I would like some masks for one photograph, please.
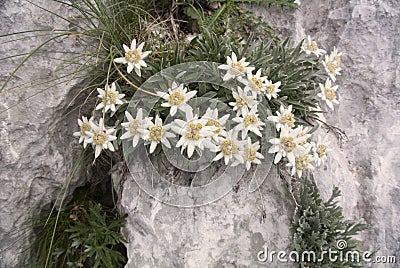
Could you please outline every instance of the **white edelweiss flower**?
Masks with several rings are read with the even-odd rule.
[[[171,148],[171,145],[168,139],[172,138],[176,135],[170,132],[171,126],[171,124],[163,125],[162,119],[157,115],[154,123],[149,119],[147,120],[148,124],[148,129],[143,137],[143,138],[146,142],[146,144],[150,144],[150,150],[149,152],[150,154],[154,152],[158,144],[160,143],[164,144],[167,148]]]
[[[175,119],[171,127],[174,132],[182,136],[181,137],[175,147],[181,147],[182,154],[184,150],[187,149],[187,154],[189,158],[193,155],[195,149],[198,148],[203,151],[205,147],[206,148],[212,149],[215,147],[211,141],[211,137],[215,135],[214,131],[218,128],[214,126],[206,126],[207,120],[203,119],[199,119],[197,115],[193,115],[193,112],[190,110],[186,112],[186,121],[179,119]]]
[[[118,63],[127,64],[127,73],[131,73],[134,68],[136,74],[140,77],[141,77],[141,67],[147,67],[147,63],[143,60],[151,53],[151,51],[147,51],[143,52],[144,42],[140,44],[136,47],[136,39],[133,39],[130,48],[127,45],[123,44],[123,46],[125,53],[125,57],[122,57],[114,59],[114,62]]]
[[[111,86],[107,85],[106,85],[104,90],[100,88],[97,88],[98,93],[99,93],[98,97],[103,101],[96,106],[96,110],[103,109],[103,107],[106,113],[109,109],[114,112],[116,111],[116,105],[118,105],[123,104],[122,99],[125,95],[126,94],[120,94],[116,89],[116,85],[114,81]]]
[[[295,157],[295,161],[294,163],[290,162],[285,166],[290,167],[291,167],[291,174],[292,176],[296,174],[296,172],[299,178],[302,176],[304,170],[308,169],[312,170],[315,168],[310,164],[313,160],[313,156],[309,154],[311,147],[310,143],[308,145],[304,147],[305,149],[303,153],[302,154]]]
[[[252,163],[258,164],[262,164],[261,163],[260,159],[264,159],[264,156],[260,153],[257,151],[260,149],[260,145],[258,141],[254,143],[251,142],[251,138],[249,137],[248,137],[243,146],[242,156],[246,166],[246,169],[249,170],[251,166]]]
[[[218,110],[216,107],[215,109],[207,108],[206,113],[201,117],[206,121],[205,125],[208,126],[212,126],[216,127],[216,131],[215,129],[214,132],[213,139],[217,139],[219,135],[225,136],[226,134],[225,125],[230,116],[229,114],[226,114],[220,118],[219,118],[218,114]]]
[[[112,135],[117,131],[113,128],[107,128],[104,126],[104,122],[102,118],[101,117],[97,126],[93,121],[89,121],[89,123],[91,127],[91,131],[86,134],[90,137],[87,142],[92,144],[94,146],[95,150],[95,158],[97,158],[100,154],[103,149],[108,149],[111,151],[115,151],[112,141],[116,140],[117,139],[115,135]]]
[[[277,164],[283,157],[287,157],[289,162],[293,164],[295,163],[295,157],[301,155],[306,149],[300,144],[307,140],[307,136],[303,136],[297,137],[298,133],[286,125],[282,125],[280,133],[280,137],[271,139],[269,141],[272,145],[267,153],[277,153],[274,159],[274,163]]]
[[[316,166],[319,166],[325,162],[327,158],[327,154],[326,153],[331,151],[332,149],[329,148],[330,143],[327,140],[328,136],[326,135],[323,140],[319,134],[316,144],[315,142],[311,142],[313,155],[314,160],[316,164]]]
[[[238,137],[238,131],[232,128],[225,137],[219,137],[218,139],[216,148],[213,151],[218,153],[212,161],[217,161],[223,158],[226,166],[231,162],[231,166],[235,166],[241,163],[244,163],[244,160],[242,156],[243,145],[243,141],[238,140],[237,135]]]
[[[282,127],[283,126],[294,127],[295,120],[294,115],[292,112],[292,105],[289,105],[287,109],[282,105],[280,106],[280,110],[276,112],[277,116],[268,116],[267,118],[268,120],[276,123],[276,129],[279,131]]]
[[[239,124],[235,127],[238,131],[241,131],[243,141],[246,137],[249,131],[255,133],[257,136],[262,137],[262,133],[259,131],[262,130],[265,123],[260,120],[259,118],[256,110],[250,110],[250,111],[244,114],[243,113],[243,117],[236,117],[232,119],[235,122]]]
[[[275,83],[269,80],[266,80],[266,88],[264,92],[265,95],[267,96],[268,100],[271,100],[271,98],[277,98],[278,96],[278,94],[277,93],[281,91],[279,88],[281,86],[281,82],[279,81]]]
[[[79,137],[79,143],[82,143],[83,141],[83,147],[86,148],[87,144],[91,142],[88,142],[89,137],[88,134],[91,130],[91,127],[89,121],[93,121],[93,117],[88,120],[87,117],[83,116],[82,115],[82,120],[80,119],[78,119],[78,124],[80,129],[78,132],[74,132],[73,135],[75,137]]]
[[[239,87],[238,86],[237,91],[232,91],[232,94],[235,100],[235,102],[229,102],[229,106],[233,106],[233,111],[237,111],[237,116],[239,116],[247,112],[252,109],[257,109],[257,107],[258,103],[259,103],[253,95],[249,95],[247,90],[244,90]]]
[[[341,67],[341,58],[343,53],[342,52],[338,52],[337,48],[335,46],[334,48],[330,55],[330,58],[334,60],[335,62],[337,67]]]
[[[247,75],[247,79],[242,82],[245,84],[245,91],[250,91],[255,98],[256,98],[258,94],[262,94],[266,90],[266,86],[265,82],[267,81],[267,77],[265,76],[261,77],[262,69],[259,69],[254,76],[250,71]]]
[[[316,55],[318,57],[326,53],[326,51],[322,49],[318,48],[318,46],[316,42],[310,39],[312,38],[308,35],[307,37],[306,48],[303,48],[307,55],[312,54]]]
[[[121,140],[126,139],[132,138],[132,147],[136,147],[138,143],[140,138],[144,138],[142,137],[148,133],[147,129],[149,121],[153,118],[149,118],[143,119],[143,113],[142,108],[140,108],[137,113],[136,118],[133,118],[131,114],[127,111],[125,111],[125,115],[128,120],[128,122],[121,123],[121,124],[125,129],[126,132],[121,136]]]
[[[237,78],[247,74],[247,73],[251,72],[256,68],[247,66],[251,63],[245,61],[245,58],[243,58],[239,61],[237,60],[237,56],[233,51],[232,53],[232,57],[228,56],[227,57],[227,64],[218,66],[218,68],[223,70],[227,70],[227,73],[224,75],[223,80],[224,81]]]
[[[326,79],[325,85],[321,84],[319,84],[319,85],[321,92],[317,94],[318,97],[325,102],[330,109],[334,110],[334,105],[332,104],[339,104],[339,102],[336,97],[337,97],[336,92],[338,88],[338,85],[332,87],[331,82],[329,78]]]
[[[308,133],[311,130],[307,127],[302,126],[304,125],[300,125],[293,129],[293,135],[299,138],[305,137],[306,139],[302,142],[299,143],[299,145],[305,146],[304,147],[309,145],[308,140],[312,135]]]
[[[325,55],[325,60],[323,61],[322,62],[326,72],[333,82],[337,81],[336,80],[336,75],[341,75],[340,72],[342,69],[340,66],[340,60],[338,63],[332,55],[328,56],[329,55]]]
[[[178,109],[184,112],[188,112],[187,111],[192,109],[186,102],[190,99],[194,97],[196,95],[197,91],[191,91],[187,92],[187,87],[184,87],[184,84],[180,84],[179,86],[174,82],[172,82],[172,87],[168,89],[168,93],[159,91],[157,91],[157,95],[161,97],[165,100],[167,100],[167,102],[162,103],[161,106],[166,107],[170,107],[170,115],[173,116],[175,115]]]

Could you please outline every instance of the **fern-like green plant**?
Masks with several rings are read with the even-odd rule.
[[[51,215],[41,220],[36,224],[37,228],[37,237],[34,245],[33,260],[30,261],[29,267],[44,267],[47,261],[47,267],[106,267],[110,268],[119,267],[125,262],[125,257],[115,247],[122,242],[126,242],[120,232],[120,228],[124,226],[124,221],[126,216],[120,216],[111,210],[108,210],[100,204],[89,201],[83,205],[70,205],[61,212],[58,218],[58,224],[56,224],[57,217],[55,212]],[[56,238],[51,246],[50,244],[52,235],[54,231]],[[50,256],[50,260],[46,260],[49,251],[51,252]]]
[[[299,208],[295,216],[292,224],[291,231],[293,238],[291,249],[299,253],[310,251],[314,251],[319,260],[323,251],[334,250],[339,251],[338,242],[340,241],[346,245],[341,251],[344,257],[349,252],[361,252],[360,248],[361,242],[353,237],[367,229],[367,225],[362,223],[345,220],[342,207],[338,205],[336,200],[341,194],[339,188],[335,187],[329,200],[324,202],[321,197],[316,186],[309,180],[305,179],[301,183],[298,193],[296,197]],[[342,268],[343,267],[363,267],[362,263],[350,258],[339,258],[334,262],[326,256],[319,262],[301,262],[298,266],[304,267]]]

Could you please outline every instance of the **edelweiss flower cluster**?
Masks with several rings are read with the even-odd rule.
[[[279,132],[279,137],[268,140],[272,145],[267,152],[276,154],[274,160],[275,165],[284,159],[287,160],[287,167],[291,168],[291,174],[292,176],[296,174],[301,177],[304,171],[308,169],[313,170],[314,168],[313,163],[317,166],[323,164],[326,159],[326,153],[330,151],[328,142],[319,136],[317,142],[311,142],[310,139],[311,138],[310,129],[301,125],[296,126],[295,123],[294,111],[291,105],[286,108],[282,105],[279,111],[276,112],[276,116],[269,116],[267,119],[275,123],[276,128]]]
[[[258,108],[262,94],[269,99],[277,98],[281,81],[273,82],[263,75],[261,68],[253,75],[254,68],[244,59],[238,60],[234,51],[231,56],[227,56],[227,64],[218,67],[227,71],[222,78],[226,81],[230,79],[236,79],[242,83],[242,87],[238,86],[232,93],[233,101],[228,103],[237,114],[231,120],[235,126],[230,129],[226,129],[226,123],[229,119],[229,113],[219,118],[218,109],[208,108],[203,115],[194,114],[192,107],[188,104],[189,100],[196,96],[197,91],[189,91],[185,85],[174,82],[167,92],[158,91],[157,95],[165,101],[160,106],[169,108],[169,114],[175,119],[169,124],[163,125],[161,119],[157,116],[155,125],[150,117],[142,118],[142,110],[138,110],[135,120],[127,111],[126,116],[129,121],[122,124],[126,131],[120,139],[132,138],[132,146],[136,147],[140,138],[147,144],[151,143],[149,152],[153,153],[158,144],[163,144],[168,148],[172,147],[169,138],[178,136],[178,140],[175,146],[181,148],[181,152],[191,158],[195,151],[209,150],[216,153],[214,161],[223,159],[226,165],[235,166],[243,163],[249,170],[252,163],[259,164],[264,157],[260,152],[260,142],[255,140],[263,136],[262,131],[265,124],[259,117]],[[175,118],[178,112],[184,115],[184,119]]]
[[[325,84],[318,84],[321,92],[316,95],[331,109],[334,110],[333,104],[339,104],[339,101],[337,99],[337,92],[338,86],[333,86],[332,83],[336,81],[336,76],[341,75],[340,71],[342,71],[341,64],[341,60],[342,52],[339,53],[335,47],[330,55],[325,55],[325,59],[322,62],[325,70],[328,75]],[[307,41],[305,46],[303,49],[307,55],[313,54],[318,57],[319,57],[327,53],[325,50],[319,48],[316,41],[312,40],[310,36],[307,36]]]
[[[209,150],[216,153],[214,161],[222,160],[226,165],[235,166],[243,163],[248,171],[252,164],[260,164],[264,157],[260,152],[260,141],[263,137],[263,131],[266,124],[262,120],[259,115],[258,108],[264,96],[269,102],[279,97],[281,81],[272,81],[263,75],[263,69],[256,70],[245,58],[239,59],[234,52],[227,58],[226,64],[222,64],[218,68],[225,71],[221,77],[223,81],[234,80],[240,83],[234,91],[228,104],[236,114],[231,118],[230,114],[225,114],[220,117],[218,109],[209,108],[201,115],[195,113],[189,101],[197,95],[197,91],[191,91],[183,84],[172,82],[170,88],[165,92],[159,91],[155,93],[162,99],[161,106],[169,109],[169,114],[172,118],[171,123],[165,124],[158,113],[155,117],[145,116],[141,107],[133,114],[125,110],[126,121],[121,124],[122,130],[121,140],[131,140],[132,147],[136,147],[140,141],[149,146],[149,154],[154,153],[158,145],[163,145],[169,148],[173,146],[181,148],[181,152],[191,158],[196,152],[200,154],[202,150]],[[274,164],[284,161],[291,170],[292,175],[297,174],[300,178],[304,171],[323,164],[327,159],[326,154],[331,150],[326,139],[319,136],[316,141],[312,141],[309,128],[302,125],[296,120],[292,105],[287,106],[281,105],[275,116],[270,116],[266,119],[274,123],[279,136],[269,140],[272,145],[267,152],[275,154]],[[89,119],[85,117],[78,119],[79,131],[74,133],[85,148],[91,144],[95,152],[96,159],[104,148],[114,151],[113,142],[117,139],[116,127],[112,128],[104,125],[104,119],[109,110],[113,115],[124,101],[125,94],[120,93],[115,82],[110,85],[106,85],[104,89],[98,88],[98,97],[101,101],[94,110],[102,110],[102,117],[95,123],[95,115]],[[339,103],[336,94],[338,86],[332,85],[341,70],[341,54],[335,48],[330,55],[326,55],[323,64],[328,75],[325,84],[318,84],[321,92],[316,95],[330,108],[334,109],[333,105]],[[113,60],[117,63],[126,64],[128,74],[134,70],[137,76],[141,77],[141,68],[148,66],[144,60],[152,51],[143,51],[144,43],[138,44],[134,39],[130,47],[123,45],[126,56]],[[327,54],[325,50],[319,48],[316,42],[308,36],[304,53],[318,57]]]
[[[91,144],[95,152],[95,158],[98,157],[103,149],[108,149],[111,151],[115,151],[113,141],[117,140],[116,133],[116,128],[108,127],[104,125],[104,118],[109,110],[113,113],[115,113],[118,106],[124,103],[123,99],[126,95],[120,93],[117,89],[117,85],[115,82],[110,85],[105,85],[105,89],[97,88],[99,94],[98,97],[102,101],[94,109],[103,111],[96,125],[94,117],[92,117],[88,120],[84,115],[82,119],[78,119],[79,131],[73,133],[74,136],[79,138],[79,143],[83,143],[84,148],[86,148],[88,144]],[[136,39],[134,39],[131,44],[130,48],[124,44],[123,47],[125,51],[125,57],[113,59],[117,63],[128,64],[127,71],[130,74],[134,68],[136,74],[140,77],[141,75],[141,67],[146,67],[147,65],[144,60],[151,52],[147,51],[143,52],[144,42],[137,46],[136,45]],[[133,143],[137,144],[139,136],[135,131],[138,130],[151,136],[151,131],[147,133],[145,128],[142,129],[137,122],[138,118],[134,120],[128,112],[126,115],[130,123],[124,123],[121,125],[130,131],[121,136],[121,139],[133,137]],[[156,144],[151,143],[151,148],[155,148]],[[151,127],[152,122],[146,122],[149,127]],[[156,117],[155,126],[159,123]]]
[[[259,160],[264,158],[259,151],[260,147],[259,142],[252,142],[248,132],[252,132],[259,136],[262,136],[261,131],[264,124],[258,118],[255,105],[252,109],[247,109],[243,110],[243,117],[238,115],[231,120],[238,123],[235,127],[229,130],[226,129],[226,123],[230,117],[229,113],[219,118],[219,112],[217,108],[213,109],[207,108],[205,114],[201,116],[193,113],[193,108],[186,102],[196,95],[196,91],[188,91],[186,87],[182,84],[179,85],[173,82],[172,87],[168,89],[168,93],[162,92],[156,92],[164,101],[161,106],[170,108],[169,114],[174,117],[179,110],[184,115],[184,119],[174,118],[171,124],[163,124],[161,119],[157,116],[154,124],[151,117],[142,117],[142,109],[139,109],[135,119],[126,111],[126,116],[129,121],[122,124],[125,129],[125,133],[120,138],[125,139],[132,138],[132,146],[136,147],[138,143],[139,139],[143,139],[146,145],[151,143],[149,153],[153,153],[158,144],[164,144],[167,148],[171,148],[170,138],[178,136],[179,138],[175,146],[181,148],[181,153],[187,155],[190,159],[196,150],[199,152],[207,149],[218,154],[214,157],[214,162],[223,158],[226,165],[235,166],[239,164],[245,164],[246,168],[250,169],[252,163],[259,164],[262,162]],[[237,136],[241,132],[241,139]],[[241,108],[237,113],[238,114],[242,112]]]
[[[286,166],[290,168],[292,176],[296,174],[301,177],[304,171],[308,169],[313,170],[314,166],[320,166],[327,160],[327,152],[331,151],[327,139],[327,135],[324,139],[319,136],[316,142],[311,141],[310,129],[299,124],[296,125],[296,121],[292,105],[285,107],[281,105],[275,116],[269,116],[267,119],[275,123],[276,128],[279,133],[279,137],[268,140],[272,145],[267,152],[275,154],[274,163],[276,164],[282,161],[286,161]],[[323,64],[328,76],[324,85],[319,83],[321,92],[316,95],[325,102],[330,109],[334,109],[333,104],[339,103],[336,97],[336,93],[338,86],[332,86],[332,81],[336,80],[336,75],[340,75],[341,53],[337,52],[336,47],[329,56],[326,55]],[[316,42],[311,40],[310,36],[308,36],[306,46],[303,50],[309,55],[313,54],[318,57],[326,53],[326,51],[319,48]]]

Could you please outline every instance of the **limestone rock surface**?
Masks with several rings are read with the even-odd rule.
[[[50,43],[41,49],[37,55],[28,60],[9,82],[0,95],[0,240],[0,267],[21,267],[21,262],[30,239],[24,231],[31,218],[37,217],[43,208],[49,209],[50,202],[55,200],[66,180],[78,152],[72,133],[76,128],[77,113],[73,112],[68,116],[67,107],[77,90],[77,79],[69,82],[65,79],[59,80],[39,86],[34,84],[57,78],[60,73],[55,73],[56,66],[61,62],[55,58],[62,58],[62,51],[78,51],[79,49],[73,37],[62,37]],[[10,33],[34,29],[47,30],[40,32],[23,34],[1,38],[0,51],[1,58],[29,52],[46,40],[54,35],[49,31],[53,29],[66,29],[69,25],[64,21],[55,17],[24,0],[0,1],[0,33],[4,35]],[[2,59],[0,66],[0,85],[6,82],[12,71],[20,63],[24,56]],[[73,16],[73,10],[51,0],[34,1],[34,3],[55,11],[66,17]],[[22,38],[16,42],[6,42],[18,38]],[[73,182],[71,187],[77,184]]]

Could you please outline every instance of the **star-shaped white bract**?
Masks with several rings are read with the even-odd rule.
[[[307,41],[305,45],[306,47],[302,49],[306,52],[307,55],[313,54],[317,56],[318,57],[326,53],[326,51],[322,49],[319,48],[316,42],[312,40],[310,36],[307,36]]]
[[[120,94],[116,89],[116,85],[114,81],[111,86],[107,85],[106,85],[104,90],[100,88],[97,88],[98,93],[99,93],[98,97],[101,99],[101,103],[100,103],[96,106],[96,110],[103,109],[106,113],[109,109],[113,112],[117,111],[116,110],[116,105],[118,105],[123,104],[122,99],[125,95],[126,94]]]
[[[226,134],[225,125],[230,116],[229,114],[226,114],[220,118],[219,118],[218,114],[218,110],[216,107],[215,109],[207,108],[206,112],[202,117],[202,119],[206,121],[205,125],[208,126],[213,126],[217,128],[214,132],[213,139],[217,139],[219,135],[220,136],[225,136]]]
[[[237,116],[247,113],[252,109],[257,109],[257,106],[259,103],[253,95],[249,94],[249,92],[239,87],[237,87],[237,91],[232,90],[232,94],[235,100],[235,102],[229,102],[229,105],[233,107],[233,111],[237,111]]]
[[[172,87],[168,89],[168,93],[165,92],[157,91],[157,95],[167,101],[161,104],[162,107],[170,107],[170,115],[173,116],[175,115],[178,109],[184,112],[185,113],[190,110],[192,110],[192,109],[187,103],[187,101],[194,97],[196,95],[197,91],[191,91],[187,92],[188,89],[182,84],[178,85],[174,82],[172,82]]]
[[[92,121],[88,121],[91,127],[91,131],[86,133],[89,137],[88,141],[87,142],[92,144],[94,146],[95,152],[95,158],[96,158],[100,155],[101,151],[105,149],[109,149],[111,151],[115,151],[112,141],[116,140],[117,139],[115,135],[114,135],[116,131],[114,128],[107,128],[104,126],[104,122],[102,118],[100,118],[99,122],[100,123],[96,124]]]
[[[276,94],[282,90],[278,88],[281,86],[281,82],[279,81],[275,83],[274,83],[270,80],[266,80],[266,85],[264,93],[268,99],[269,100],[271,100],[271,98],[277,98],[278,96],[278,94]]]
[[[314,166],[310,163],[314,161],[313,156],[309,154],[311,147],[310,143],[306,146],[303,147],[305,148],[303,152],[303,153],[295,157],[295,161],[294,163],[290,162],[285,166],[290,167],[291,167],[291,175],[294,176],[297,172],[297,174],[300,179],[302,175],[304,170],[308,169],[313,170]]]
[[[175,119],[171,127],[173,131],[181,136],[181,137],[175,147],[181,147],[182,154],[185,149],[187,149],[187,154],[189,158],[193,155],[195,149],[197,148],[203,151],[205,147],[211,149],[215,147],[211,141],[211,137],[215,135],[214,131],[218,128],[214,126],[206,126],[207,121],[204,119],[199,119],[197,115],[193,115],[193,113],[191,110],[186,112],[186,121],[179,119]]]
[[[231,162],[231,166],[235,166],[241,163],[244,163],[244,160],[242,156],[243,145],[243,141],[238,140],[238,131],[234,129],[230,129],[232,130],[228,131],[225,137],[219,137],[217,141],[216,147],[212,151],[218,153],[212,161],[217,161],[223,158],[226,166]]]
[[[295,128],[294,127],[293,132],[292,130],[294,136],[298,138],[300,138],[302,137],[306,139],[302,142],[298,144],[304,146],[309,145],[308,140],[311,136],[311,134],[309,134],[310,129],[307,127],[302,126],[304,125],[300,125]]]
[[[237,58],[236,54],[232,51],[232,56],[227,56],[227,64],[222,65],[218,66],[218,68],[223,70],[227,70],[227,73],[223,76],[223,81],[228,81],[228,80],[237,78],[245,75],[250,72],[251,72],[256,68],[247,66],[251,63],[244,61],[247,59],[243,58],[238,61]]]
[[[340,61],[338,62],[333,55],[327,56],[329,55],[325,55],[325,59],[326,60],[322,61],[324,68],[325,66],[325,71],[326,71],[332,81],[335,82],[336,80],[336,75],[341,75],[340,72],[342,69],[340,66],[341,62]],[[340,60],[340,57],[339,58]]]
[[[243,146],[242,157],[246,166],[246,169],[249,170],[251,166],[252,163],[257,164],[261,164],[261,163],[260,159],[264,159],[264,156],[259,152],[260,146],[259,142],[252,143],[251,139],[249,136],[245,142],[244,140]]]
[[[88,134],[91,130],[91,127],[89,121],[93,121],[93,117],[88,120],[87,117],[83,116],[82,119],[78,119],[78,124],[80,129],[78,132],[74,132],[73,135],[75,137],[79,137],[79,143],[82,143],[83,141],[83,146],[85,149],[88,143],[89,143],[88,141],[89,137]]]
[[[330,149],[330,142],[328,141],[328,137],[327,135],[322,139],[320,135],[319,135],[316,144],[315,142],[311,142],[313,155],[314,160],[316,164],[316,166],[319,166],[323,164],[327,159],[327,152],[329,152],[333,149]]]
[[[125,115],[128,121],[121,124],[125,129],[126,132],[121,136],[121,140],[128,139],[132,138],[132,147],[136,147],[139,141],[143,136],[147,134],[148,130],[147,130],[149,122],[152,118],[149,118],[143,119],[143,111],[141,107],[137,112],[136,118],[133,118],[131,114],[127,111],[125,111]]]
[[[326,79],[325,85],[321,84],[319,84],[319,85],[321,92],[316,95],[320,98],[321,98],[321,100],[325,102],[330,109],[334,110],[334,105],[332,104],[339,104],[339,102],[337,99],[337,94],[336,94],[338,87],[338,85],[334,86],[331,85],[331,82],[329,78]]]
[[[266,85],[267,77],[265,76],[261,76],[262,72],[262,69],[259,69],[254,76],[251,72],[247,74],[247,79],[242,82],[245,84],[245,91],[248,91],[252,93],[253,97],[255,97],[255,98],[260,94],[264,93],[266,90]]]
[[[260,120],[256,110],[250,110],[250,111],[242,115],[242,117],[236,117],[232,119],[235,122],[239,124],[235,127],[238,131],[241,131],[243,141],[246,137],[249,131],[255,133],[257,136],[262,137],[262,134],[260,130],[262,130],[265,125],[265,123]]]
[[[154,152],[158,144],[163,143],[167,148],[171,148],[171,145],[168,139],[171,138],[176,137],[174,133],[170,132],[171,126],[171,124],[169,124],[163,125],[162,119],[157,115],[154,124],[151,120],[147,120],[148,122],[148,130],[144,136],[144,140],[146,140],[146,144],[150,144],[150,148],[149,152],[150,154]]]
[[[288,108],[285,108],[282,104],[280,107],[280,110],[276,112],[277,116],[269,116],[266,118],[270,121],[274,122],[277,130],[279,131],[280,130],[282,126],[294,127],[295,120],[294,115],[292,112],[292,105],[289,105]]]
[[[335,46],[334,48],[330,55],[330,58],[334,60],[337,67],[341,67],[341,58],[343,54],[342,52],[338,52],[337,48]]]
[[[134,68],[136,74],[140,77],[141,77],[141,67],[147,67],[147,63],[143,60],[151,53],[151,51],[147,51],[143,52],[144,42],[140,44],[136,47],[136,38],[132,40],[130,48],[127,45],[123,44],[123,46],[125,53],[125,57],[120,57],[113,60],[117,63],[127,64],[127,73],[131,73]]]
[[[304,154],[305,148],[300,144],[307,140],[307,136],[303,136],[297,137],[298,131],[292,129],[288,126],[285,125],[281,127],[280,133],[280,137],[271,139],[268,141],[273,145],[269,149],[268,153],[277,153],[274,159],[274,163],[277,164],[283,157],[287,157],[289,162],[293,164],[295,163],[295,157]]]

